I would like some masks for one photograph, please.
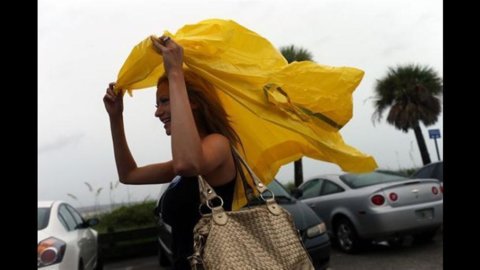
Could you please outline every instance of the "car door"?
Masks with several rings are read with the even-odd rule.
[[[68,210],[65,204],[61,204],[58,208],[58,218],[66,230],[66,234],[61,239],[66,242],[67,248],[64,257],[65,262],[68,262],[68,269],[75,269],[78,265],[79,254],[78,233],[76,230],[77,223],[72,215]]]
[[[76,223],[76,230],[79,238],[79,242],[78,242],[81,247],[85,265],[87,269],[93,266],[95,258],[97,254],[97,240],[95,236],[91,231],[90,227],[85,227],[85,221],[75,208],[69,205],[65,205],[74,218]]]
[[[321,211],[317,211],[319,197],[322,187],[323,183],[323,179],[316,178],[310,180],[306,182],[301,186],[299,188],[302,192],[302,194],[298,199],[302,200],[302,202],[306,203],[319,217],[325,221],[327,218]]]
[[[344,205],[345,198],[343,195],[344,189],[335,183],[327,179],[322,179],[323,181],[322,187],[316,204],[317,214],[321,212],[321,215],[326,217],[325,220],[329,221],[331,220],[333,211],[338,207]]]
[[[332,212],[335,208],[342,204],[342,200],[344,200],[342,194],[345,190],[340,186],[333,182],[327,179],[317,178],[316,183],[308,187],[307,197],[302,196],[300,199],[312,208],[317,215],[326,222],[330,230],[331,226],[330,224]],[[308,196],[315,194],[314,198]]]

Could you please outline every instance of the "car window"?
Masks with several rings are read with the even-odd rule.
[[[65,205],[61,205],[59,208],[59,214],[58,212],[59,218],[62,217],[65,223],[63,224],[67,226],[66,227],[67,231],[71,231],[75,229],[77,225],[77,224],[74,218],[71,214],[67,209]]]
[[[336,184],[332,182],[327,180],[322,180],[324,181],[320,195],[325,195],[332,194],[344,191],[344,189]]]
[[[400,181],[408,179],[408,178],[399,175],[382,172],[377,172],[357,174],[345,174],[340,176],[340,178],[345,184],[354,189],[369,186],[378,184],[385,183]]]
[[[316,179],[312,180],[308,181],[310,182],[306,182],[304,186],[302,186],[301,190],[303,191],[303,195],[299,198],[304,199],[305,199],[314,197],[319,196],[323,180],[319,179]]]
[[[62,217],[64,216],[58,215],[57,214],[58,218],[58,219],[62,225],[66,230],[68,230],[68,226],[64,218]]]
[[[38,213],[37,211],[38,216],[37,223],[38,230],[41,230],[47,227],[49,220],[50,212],[50,208],[38,208]]]
[[[74,218],[77,225],[77,227],[83,224],[84,222],[83,218],[81,216],[72,206],[68,205],[66,205],[67,208],[70,212]]]

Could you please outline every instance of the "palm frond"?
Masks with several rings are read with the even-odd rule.
[[[67,197],[68,196],[75,200],[78,200],[78,198],[74,195],[70,193],[67,193]]]
[[[85,184],[86,186],[87,184],[87,188],[88,187],[90,192],[93,192],[93,188],[92,187],[88,182],[84,182]]]
[[[281,53],[287,61],[289,63],[291,63],[295,61],[313,61],[313,54],[309,51],[306,49],[299,47],[294,46],[296,45],[291,45],[287,46],[284,46],[279,48],[279,49]]]

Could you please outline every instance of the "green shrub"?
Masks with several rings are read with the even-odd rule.
[[[419,168],[404,168],[406,169],[390,170],[380,170],[383,171],[388,172],[396,174],[407,177],[409,177]]]
[[[101,233],[106,232],[110,230],[117,231],[129,230],[128,229],[145,227],[154,226],[156,222],[154,214],[154,209],[156,205],[156,201],[146,201],[133,205],[127,206],[123,206],[108,213],[102,214],[96,217],[100,220],[98,225],[94,226],[94,229]]]

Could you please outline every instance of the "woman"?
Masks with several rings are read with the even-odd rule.
[[[159,38],[152,38],[154,49],[163,56],[165,75],[159,79],[157,86],[155,115],[163,124],[167,135],[171,136],[172,161],[138,167],[128,147],[123,124],[123,92],[121,88],[116,95],[113,90],[115,83],[110,83],[103,100],[110,119],[115,159],[120,182],[126,184],[157,184],[170,182],[177,176],[162,199],[162,216],[172,227],[174,262],[174,269],[190,269],[187,259],[193,252],[193,228],[200,217],[198,211],[199,199],[197,175],[203,175],[207,181],[223,199],[225,209],[230,211],[236,176],[236,168],[231,148],[240,144],[240,139],[231,126],[218,97],[208,83],[187,69],[183,69],[183,48],[168,37],[163,36]]]

